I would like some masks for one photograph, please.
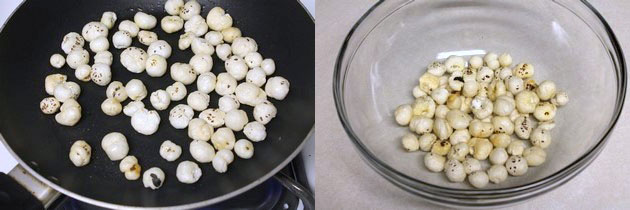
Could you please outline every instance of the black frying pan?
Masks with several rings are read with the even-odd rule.
[[[21,5],[6,24],[0,34],[0,132],[4,138],[4,142],[23,166],[37,177],[60,192],[93,204],[115,208],[134,206],[157,207],[194,207],[215,203],[236,195],[264,181],[280,169],[298,153],[305,138],[312,132],[314,120],[314,22],[297,1],[262,1],[228,0],[220,2],[201,0],[203,18],[213,6],[222,6],[235,20],[234,25],[242,30],[243,34],[256,39],[261,54],[276,61],[276,75],[280,75],[292,82],[289,94],[284,101],[271,100],[279,110],[277,117],[267,125],[267,137],[265,141],[254,143],[256,153],[252,159],[244,160],[237,157],[224,175],[216,173],[210,164],[199,164],[204,173],[199,181],[193,184],[184,184],[177,181],[175,174],[177,163],[186,160],[193,160],[188,151],[190,141],[185,130],[176,130],[168,123],[168,112],[172,107],[185,101],[171,103],[168,110],[160,111],[161,122],[159,131],[150,136],[141,135],[131,128],[130,118],[122,114],[112,117],[106,116],[100,109],[101,102],[106,99],[104,87],[79,81],[74,76],[73,70],[66,65],[60,70],[53,69],[49,63],[49,57],[54,53],[63,53],[59,46],[66,32],[79,32],[88,21],[98,21],[104,11],[115,11],[119,19],[109,34],[110,42],[120,20],[131,19],[136,12],[141,10],[158,17],[158,27],[152,30],[173,47],[173,54],[168,60],[169,65],[175,62],[187,62],[193,54],[190,49],[183,51],[177,50],[177,40],[182,31],[175,34],[166,34],[159,27],[159,20],[167,14],[163,9],[164,1],[144,0],[127,1],[117,0],[64,1],[28,0]],[[52,115],[44,115],[39,110],[39,101],[48,96],[44,90],[44,77],[53,73],[64,73],[71,80],[81,85],[82,92],[78,100],[83,109],[81,120],[75,127],[67,127],[57,124]],[[144,188],[141,181],[127,181],[118,169],[119,161],[109,161],[100,146],[102,137],[113,130],[126,134],[130,148],[130,155],[137,156],[143,169],[158,167],[164,170],[167,176],[164,184],[158,191]],[[168,74],[160,78],[149,77],[146,73],[134,74],[124,69],[119,60],[120,51],[110,46],[110,51],[114,54],[113,79],[125,83],[135,77],[144,81],[149,93],[166,87],[174,82]],[[74,167],[68,158],[69,148],[76,139],[85,139],[92,147],[91,163],[81,168]],[[159,146],[166,138],[178,144],[185,150],[176,162],[167,162],[158,155]],[[222,61],[213,55],[214,59],[213,73],[217,74],[225,71]],[[218,95],[211,93],[211,107],[217,107]],[[186,86],[189,92],[196,90],[196,84]],[[134,39],[133,46],[147,48]],[[148,97],[142,101],[151,109]],[[245,107],[251,120],[251,108]],[[242,133],[238,133],[237,138],[245,138]]]

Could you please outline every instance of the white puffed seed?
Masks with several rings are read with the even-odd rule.
[[[480,161],[474,158],[468,157],[462,162],[462,166],[463,164],[465,174],[470,174],[474,172],[479,171],[482,169]]]
[[[249,68],[259,67],[262,62],[263,59],[259,52],[251,52],[245,55],[244,59],[246,63]]]
[[[406,104],[405,105],[401,105],[398,107],[396,109],[394,113],[396,122],[400,125],[403,126],[404,126],[408,125],[411,119],[412,115],[412,108],[410,105]]]
[[[161,144],[159,152],[161,157],[168,161],[169,162],[176,161],[174,160],[178,159],[182,152],[182,147],[174,143],[169,140],[166,140]]]
[[[147,46],[148,46],[159,39],[156,33],[154,32],[143,30],[141,32],[140,30],[137,36],[139,41],[139,42]]]
[[[412,90],[412,96],[413,94],[414,98],[417,98],[428,95],[423,91],[421,90],[419,86],[416,85]]]
[[[457,130],[462,129],[466,129],[469,125],[471,120],[472,120],[470,116],[467,114],[459,110],[453,109],[448,112],[446,116],[446,119],[452,128]]]
[[[520,176],[526,173],[528,169],[528,164],[526,160],[522,157],[518,155],[514,155],[509,157],[505,165],[506,169],[507,169],[509,174],[513,176]]]
[[[206,141],[210,140],[211,137],[214,132],[214,131],[213,127],[209,125],[206,121],[198,118],[197,118],[190,120],[188,127],[188,135],[191,139],[195,140]]]
[[[502,165],[492,165],[487,171],[488,176],[489,180],[490,181],[496,184],[500,183],[506,180],[508,175],[507,169]]]
[[[532,131],[533,129],[533,125],[529,115],[524,115],[519,117],[514,121],[515,129],[515,133],[519,138],[524,139],[529,139]]]
[[[261,67],[265,73],[265,74],[269,76],[270,75],[274,73],[276,68],[274,59],[269,58],[265,58],[261,63]]]
[[[427,152],[431,150],[433,145],[437,139],[437,138],[434,134],[430,133],[426,134],[421,135],[418,139],[419,147],[420,150]]]
[[[197,140],[193,140],[190,144],[189,149],[191,156],[197,161],[201,163],[207,163],[212,161],[215,156],[215,151],[213,147],[208,142],[204,141]]]
[[[115,32],[112,38],[112,43],[115,49],[121,49],[126,48],[130,46],[132,42],[132,38],[131,33],[125,30],[120,30],[116,32]]]
[[[513,98],[508,96],[499,96],[495,101],[493,105],[493,113],[499,116],[508,116],[512,113],[515,108],[515,102]]]
[[[503,165],[507,160],[509,155],[505,149],[506,148],[494,148],[491,152],[489,156],[489,158],[490,162],[494,165]]]
[[[248,121],[248,118],[246,112],[242,110],[235,109],[228,112],[226,112],[226,115],[224,119],[225,121],[225,126],[235,131],[239,131],[243,130],[243,128]]]
[[[189,123],[192,119],[194,115],[194,113],[193,109],[189,106],[185,104],[178,104],[170,110],[169,115],[169,121],[172,126],[177,129],[183,129],[187,127]]]
[[[235,78],[228,73],[223,72],[225,73],[220,73],[217,77],[217,81],[216,85],[215,90],[216,93],[222,96],[227,95],[234,93],[235,90],[237,86],[237,82]]]
[[[146,71],[149,76],[154,77],[159,77],[163,76],[166,72],[167,68],[167,62],[166,60],[163,56],[156,54],[149,56],[146,61]]]
[[[86,165],[90,162],[91,152],[91,148],[89,144],[83,140],[78,140],[73,143],[70,149],[69,156],[69,158],[73,164],[77,167],[85,166]]]
[[[61,45],[61,49],[67,54],[74,50],[79,50],[83,49],[83,48],[85,41],[83,37],[79,34],[75,32],[70,32],[64,36]]]
[[[176,171],[176,176],[178,180],[179,181],[186,184],[190,184],[194,183],[199,180],[202,175],[202,171],[197,164],[191,161],[183,161],[178,164]]]
[[[507,88],[511,93],[516,95],[525,89],[524,87],[524,83],[522,79],[518,77],[512,76],[510,76],[505,79],[505,80]]]
[[[125,88],[122,83],[118,81],[114,81],[109,84],[106,90],[106,96],[109,98],[113,98],[120,102],[125,101],[128,97]]]
[[[522,155],[526,147],[525,142],[521,140],[514,140],[516,141],[512,141],[508,146],[506,150],[508,154],[513,156],[516,155]]]
[[[481,188],[485,187],[488,183],[489,182],[489,178],[485,171],[478,171],[474,172],[468,176],[468,180],[471,185],[476,188]]]
[[[519,63],[514,69],[513,75],[523,79],[532,77],[534,73],[534,67],[532,64],[524,63]]]
[[[141,102],[143,101],[130,101],[123,109],[123,113],[128,116],[131,117],[138,111],[142,109],[144,109],[145,105]]]
[[[548,147],[551,143],[552,138],[551,135],[550,131],[537,127],[539,128],[534,129],[532,133],[531,132],[530,140],[531,144],[535,146],[538,146],[544,149]]]
[[[227,167],[228,165],[227,160],[226,160],[221,157],[217,155],[217,157],[216,155],[212,161],[212,165],[216,172],[220,173],[224,173],[227,171]]]
[[[230,149],[229,150],[233,149],[235,142],[235,138],[234,134],[232,130],[228,128],[223,127],[218,129],[217,129],[211,138],[211,141],[216,150],[226,149]]]
[[[212,68],[213,64],[212,58],[210,55],[206,54],[196,54],[190,59],[189,63],[193,69],[197,74],[201,74],[210,72]]]
[[[438,61],[434,61],[429,65],[427,67],[427,72],[432,74],[436,76],[443,76],[446,71],[446,67],[442,63]]]
[[[477,72],[476,77],[476,81],[480,83],[489,83],[493,80],[494,76],[494,72],[491,68],[485,67],[483,67]]]
[[[159,40],[150,44],[147,50],[147,52],[149,56],[154,55],[160,55],[165,58],[169,58],[171,54],[172,50],[171,46],[165,41],[163,40]]]
[[[551,99],[551,101],[554,105],[558,106],[562,106],[566,105],[569,101],[569,99],[568,94],[564,91],[557,91],[557,92],[554,98]]]
[[[267,98],[265,91],[253,84],[245,82],[246,83],[243,83],[239,84],[235,90],[235,94],[237,99],[241,104],[245,104],[253,107],[254,106],[268,99]]]
[[[557,108],[550,102],[542,102],[537,105],[535,109],[533,114],[536,119],[541,122],[549,121],[553,120],[556,114],[556,110]]]
[[[537,105],[540,101],[540,100],[536,94],[536,93],[526,90],[522,91],[515,96],[515,106],[517,110],[521,113],[525,114],[532,113],[534,112]]]
[[[480,139],[474,144],[473,149],[474,151],[473,156],[474,158],[479,160],[483,160],[487,159],[491,152],[493,148],[493,146],[491,142],[487,139]]]
[[[241,139],[235,142],[234,151],[238,157],[245,159],[248,159],[252,157],[254,153],[254,148],[253,144],[249,141],[245,139]]]
[[[196,38],[193,34],[189,33],[185,33],[181,35],[180,36],[178,42],[178,47],[180,50],[184,50],[188,48],[189,48],[192,43],[193,39]]]
[[[118,132],[111,132],[103,137],[101,144],[102,148],[110,160],[115,161],[120,160],[127,156],[129,150],[129,146],[128,146],[126,137],[122,134]]]
[[[83,27],[82,31],[82,35],[85,40],[86,41],[90,42],[100,37],[107,37],[108,33],[108,29],[106,25],[100,22],[93,21],[88,23]]]
[[[166,90],[169,95],[171,100],[174,101],[179,101],[185,98],[187,94],[187,92],[186,88],[183,83],[179,82],[176,82],[166,88]]]
[[[502,53],[504,54],[499,55],[498,60],[501,67],[507,67],[511,65],[512,63],[512,59],[511,55],[507,53]]]
[[[97,52],[94,57],[94,64],[99,63],[112,66],[111,65],[113,61],[113,55],[111,52],[107,51],[100,51],[102,52]]]
[[[496,116],[491,119],[491,120],[495,133],[504,133],[510,135],[514,132],[514,125],[510,118],[505,116]]]
[[[231,164],[232,163],[234,159],[234,155],[231,150],[226,149],[222,149],[218,151],[217,150],[216,156],[217,156],[226,161],[227,164]]]
[[[196,82],[198,91],[208,94],[214,90],[216,86],[216,76],[211,72],[204,72],[199,75]]]
[[[289,92],[289,85],[290,87],[289,81],[283,77],[279,76],[274,76],[276,77],[272,77],[267,80],[267,84],[265,86],[265,91],[269,97],[273,98],[277,100],[282,100],[286,97]]]
[[[494,106],[491,100],[485,97],[480,96],[476,96],[471,102],[471,109],[475,117],[479,119],[483,119],[486,118],[492,114],[494,109]]]
[[[151,92],[150,99],[151,105],[157,110],[163,110],[167,109],[170,104],[170,97],[168,93],[164,90],[159,89],[161,90],[157,90],[152,93]]]
[[[155,110],[149,110],[142,108],[134,113],[131,118],[131,124],[134,129],[139,133],[146,135],[151,135],[155,133],[158,129],[160,121],[160,117]]]
[[[204,35],[204,39],[206,39],[211,45],[216,46],[224,43],[222,33],[217,31],[210,31]]]
[[[68,81],[58,85],[54,88],[53,94],[55,98],[59,101],[63,103],[70,99],[77,99],[81,91],[80,90],[80,86],[74,82]]]
[[[104,113],[109,116],[113,116],[117,115],[122,112],[122,106],[120,102],[114,98],[107,98],[101,105],[101,109],[103,112]]]
[[[233,21],[230,15],[225,13],[224,9],[220,7],[213,7],[209,12],[206,18],[207,25],[213,30],[215,31],[219,31],[223,30],[232,26]]]
[[[452,73],[458,71],[463,71],[465,67],[466,62],[462,57],[456,56],[449,56],[444,63],[445,68],[448,73]]]
[[[220,98],[219,99],[218,106],[219,104],[219,109],[224,112],[228,112],[232,110],[237,109],[240,107],[240,102],[239,102],[234,94],[229,94],[231,95],[225,95]]]
[[[437,104],[444,104],[448,98],[449,94],[450,94],[449,91],[444,88],[436,88],[431,92],[431,96]]]
[[[265,126],[261,123],[256,121],[253,121],[246,124],[243,129],[243,133],[245,134],[248,139],[254,142],[258,142],[263,141],[266,137],[266,130]]]
[[[202,36],[208,32],[208,26],[206,23],[205,19],[199,15],[194,15],[196,16],[193,16],[184,23],[184,31],[188,33],[190,33],[198,37]]]
[[[90,42],[89,45],[91,51],[96,53],[104,51],[107,51],[109,48],[109,42],[107,38],[108,37],[98,37]]]
[[[137,12],[134,16],[134,21],[139,28],[141,29],[148,30],[152,29],[156,26],[157,22],[157,18],[155,16],[147,14],[143,12]]]
[[[206,109],[209,105],[210,100],[210,96],[207,94],[199,91],[195,91],[191,93],[190,93],[187,98],[187,103],[193,110],[198,111],[202,111]]]
[[[249,37],[239,37],[234,39],[231,46],[233,54],[242,57],[246,56],[247,54],[251,52],[255,52],[258,50],[258,46],[255,40]]]
[[[245,78],[246,80],[246,82],[251,83],[257,86],[257,87],[261,87],[265,84],[266,80],[266,75],[262,68],[258,67],[254,67],[254,68],[249,70]]]
[[[171,65],[170,71],[170,75],[171,77],[174,81],[183,83],[184,85],[188,85],[192,84],[195,80],[197,75],[196,76],[196,72],[192,69],[192,66],[186,63],[173,63],[175,64]]]
[[[123,66],[129,71],[133,73],[140,73],[144,71],[146,66],[146,60],[148,59],[148,55],[143,49],[135,47],[128,47],[121,53],[120,57],[120,61]]]
[[[468,156],[469,152],[469,148],[467,144],[462,142],[452,146],[451,150],[449,151],[447,155],[448,159],[455,159],[459,161],[464,161],[467,154]]]
[[[53,67],[58,69],[62,67],[65,63],[65,58],[60,54],[53,54],[50,58],[50,63]]]
[[[497,148],[504,148],[508,147],[512,140],[510,136],[510,135],[503,133],[495,133],[490,136],[490,140],[494,147]]]
[[[88,64],[89,62],[89,53],[87,50],[80,48],[82,49],[77,49],[70,52],[66,57],[66,62],[70,68],[75,69],[79,66],[81,65]]]
[[[180,11],[179,15],[182,19],[187,20],[188,20],[193,17],[200,14],[201,10],[201,5],[195,0],[191,0],[187,2],[186,2]]]
[[[410,134],[406,134],[402,137],[401,142],[403,147],[406,151],[411,152],[417,151],[420,147],[420,145],[417,137],[416,136],[416,135],[409,133]]]
[[[277,111],[276,107],[270,102],[269,101],[265,101],[255,106],[253,111],[253,115],[256,121],[266,125],[268,123],[274,118],[276,117]]]
[[[226,61],[229,57],[231,54],[231,46],[228,44],[220,44],[216,46],[216,50],[217,58],[218,56],[221,60]]]
[[[40,110],[45,114],[52,114],[56,113],[59,109],[61,104],[60,103],[56,98],[52,97],[46,97],[48,98],[44,98],[40,103]]]
[[[176,32],[180,30],[184,27],[184,21],[181,17],[177,16],[165,16],[161,21],[161,27],[163,31],[170,34]]]
[[[477,82],[473,81],[465,81],[462,88],[462,95],[466,97],[473,97],[477,95],[479,88],[479,86]]]
[[[447,113],[451,110],[445,105],[438,105],[435,110],[435,112],[434,116],[437,118],[441,118],[445,119],[447,115]],[[409,107],[411,108],[410,104]],[[402,104],[401,106],[403,106]]]
[[[556,86],[554,82],[548,80],[544,80],[546,81],[541,82],[536,89],[536,94],[538,95],[539,99],[545,101],[550,99],[554,97],[556,93]]]
[[[466,174],[464,170],[464,167],[461,162],[457,160],[451,159],[452,160],[448,160],[445,164],[445,168],[444,168],[447,177],[450,182],[461,182],[465,180],[466,176]]]
[[[146,87],[141,80],[136,79],[132,79],[126,84],[125,89],[125,90],[127,94],[130,99],[135,101],[144,99],[147,95],[147,91]]]
[[[164,7],[166,12],[171,15],[179,15],[180,11],[183,9],[184,5],[184,1],[182,0],[167,0],[165,3]]]
[[[128,156],[121,160],[119,164],[119,168],[120,172],[124,173],[126,179],[131,180],[136,180],[140,177],[141,167],[138,163],[137,157],[133,156]]]
[[[140,30],[139,26],[135,23],[132,21],[128,20],[124,20],[120,22],[118,28],[119,31],[127,31],[132,38],[137,36]]]
[[[234,39],[235,39],[242,36],[241,30],[235,27],[230,27],[222,30],[221,31],[224,41],[228,43],[232,43]]]
[[[225,68],[227,72],[231,75],[238,81],[244,79],[247,74],[248,69],[249,69],[245,61],[241,57],[237,56],[232,56],[227,60],[225,62]]]
[[[215,128],[216,128],[220,127],[224,125],[225,112],[224,112],[219,109],[208,109],[203,111],[199,114],[199,118],[204,120],[211,126]]]
[[[527,162],[528,166],[536,166],[540,165],[545,162],[546,158],[546,153],[542,148],[535,146],[534,147],[530,147],[524,150],[523,153],[523,157]]]
[[[434,120],[433,131],[438,138],[438,139],[442,140],[446,140],[452,134],[453,130],[452,128],[445,119],[442,119],[438,118]]]
[[[439,77],[429,73],[424,73],[419,79],[419,86],[421,90],[427,93],[430,93],[433,89],[438,88],[439,84],[440,84]]]
[[[512,76],[512,69],[511,69],[508,67],[503,67],[505,68],[498,69],[498,75],[495,75],[495,77],[497,77],[501,79],[502,80],[506,80],[508,77]]]
[[[444,170],[445,162],[446,160],[447,159],[442,156],[431,153],[427,153],[424,157],[423,161],[426,168],[433,172],[440,172]]]
[[[109,84],[111,80],[112,75],[110,66],[105,64],[100,63],[96,63],[92,65],[90,75],[90,79],[96,84],[100,86],[104,86]]]
[[[165,179],[165,174],[161,169],[156,167],[152,167],[143,173],[143,184],[145,188],[149,188],[154,190],[159,189],[162,185]]]

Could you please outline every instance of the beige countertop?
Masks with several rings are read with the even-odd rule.
[[[337,116],[332,93],[332,77],[335,60],[342,42],[350,28],[359,17],[377,1],[374,0],[317,0],[316,45],[316,153],[316,171],[317,175],[316,188],[316,205],[318,209],[402,209],[435,208],[437,207],[391,184],[375,172],[362,160],[345,133]],[[630,156],[626,150],[630,145],[630,108],[626,106],[608,144],[596,160],[579,175],[564,185],[546,194],[512,207],[518,209],[621,209],[630,207],[630,183],[625,179],[630,170]],[[630,1],[620,0],[592,0],[590,1],[609,22],[622,46],[630,46],[630,26],[627,21],[630,17]],[[630,48],[625,48],[626,60],[630,60]]]

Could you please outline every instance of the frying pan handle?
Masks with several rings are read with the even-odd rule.
[[[311,210],[315,209],[315,204],[314,199],[315,201],[313,194],[305,187],[293,179],[289,178],[289,177],[282,173],[277,173],[274,177],[276,180],[280,182],[283,186],[296,195],[302,200],[304,207],[304,209]]]
[[[9,192],[9,197],[28,197],[28,199],[22,199],[22,205],[30,205],[34,207],[38,206],[42,206],[42,208],[48,208],[52,203],[52,202],[61,194],[49,186],[34,177],[19,164],[17,164],[7,175],[1,174],[2,175],[0,179],[3,184],[5,182],[9,185],[1,184],[0,185],[4,185],[0,189],[0,193],[5,190]],[[3,187],[10,187],[13,189],[6,189]],[[32,196],[24,195],[24,194],[29,194]]]

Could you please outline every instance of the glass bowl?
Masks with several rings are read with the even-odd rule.
[[[438,204],[460,207],[506,206],[540,195],[565,183],[586,168],[603,148],[620,114],[624,102],[626,86],[626,69],[622,51],[610,27],[598,12],[587,1],[561,0],[508,1],[496,0],[471,1],[451,0],[436,1],[424,0],[389,0],[378,2],[356,23],[347,36],[337,60],[334,76],[333,89],[338,115],[348,135],[365,161],[383,177],[405,190]],[[395,123],[393,113],[397,105],[413,103],[412,90],[430,62],[453,55],[465,56],[486,54],[486,52],[511,53],[515,63],[524,62],[532,63],[535,67],[534,77],[537,81],[552,80],[570,96],[570,102],[559,109],[555,118],[556,126],[552,131],[553,143],[547,150],[547,161],[542,165],[530,168],[524,176],[511,177],[499,184],[489,184],[485,189],[474,189],[466,181],[462,183],[450,183],[443,173],[431,173],[423,165],[424,152],[404,152],[400,142],[401,137],[409,131]]]

